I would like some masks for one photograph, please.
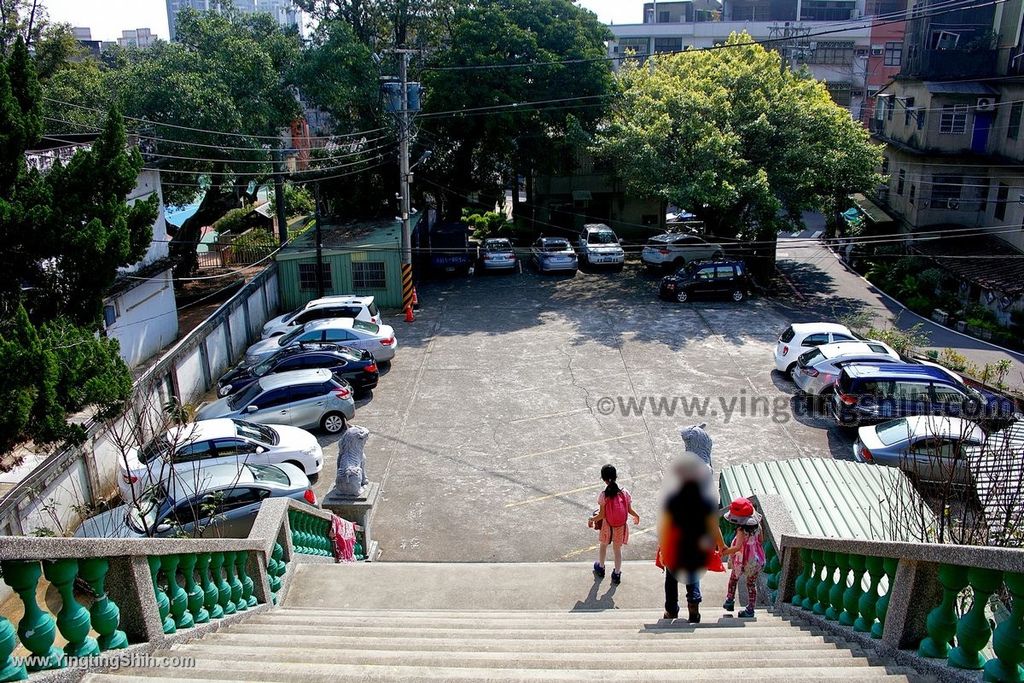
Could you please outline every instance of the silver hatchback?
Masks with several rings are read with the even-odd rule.
[[[318,427],[329,433],[337,433],[344,429],[347,421],[353,419],[355,410],[352,387],[345,381],[335,376],[327,369],[289,371],[265,376],[238,393],[202,406],[196,416],[197,421],[219,418],[240,418],[259,423],[285,424],[309,429]]]

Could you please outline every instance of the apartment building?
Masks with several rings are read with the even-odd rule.
[[[139,29],[123,30],[121,36],[117,40],[117,44],[122,47],[137,47],[141,48],[150,46],[157,40],[157,36],[148,28],[137,28]]]
[[[190,8],[199,11],[223,11],[229,6],[243,13],[270,13],[280,25],[297,27],[300,35],[304,34],[305,18],[301,10],[297,9],[291,0],[234,0],[230,3],[225,0],[165,0],[168,20],[170,39],[175,40],[177,15],[182,9]]]

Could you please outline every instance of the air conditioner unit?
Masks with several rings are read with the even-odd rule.
[[[948,209],[955,210],[959,208],[960,202],[958,199],[948,199],[946,204]]]
[[[884,50],[882,46],[877,46],[873,45],[871,48],[871,56],[881,56],[884,54]]]
[[[976,104],[976,110],[982,112],[992,112],[995,108],[995,101],[993,97],[978,97]]]

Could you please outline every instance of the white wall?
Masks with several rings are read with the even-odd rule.
[[[136,186],[127,198],[130,204],[147,199],[154,195],[158,197],[158,213],[152,229],[152,242],[146,254],[139,262],[121,270],[121,272],[132,272],[143,266],[168,256],[169,252],[169,238],[166,227],[164,206],[160,181],[160,172],[156,170],[142,170],[138,176]]]
[[[106,301],[106,306],[113,306],[116,318],[106,329],[107,336],[118,340],[121,346],[121,356],[130,367],[135,367],[175,341],[178,333],[178,322],[176,301],[172,281],[172,271],[169,269]]]

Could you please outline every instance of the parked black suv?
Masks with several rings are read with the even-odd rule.
[[[356,392],[369,391],[378,385],[379,372],[375,359],[369,351],[351,348],[339,344],[323,343],[309,343],[281,349],[270,357],[253,365],[240,364],[226,373],[218,382],[218,397],[234,394],[266,375],[293,370],[327,368],[338,377],[350,383]]]
[[[727,296],[738,303],[748,296],[749,284],[745,263],[740,260],[693,261],[672,274],[663,278],[660,287],[659,296],[664,299],[685,303],[696,297],[705,296]]]

